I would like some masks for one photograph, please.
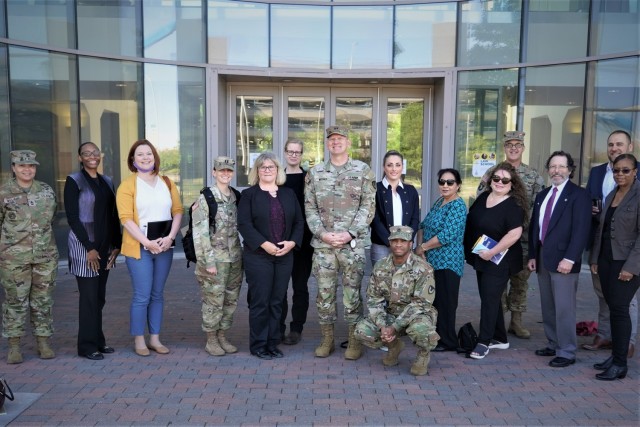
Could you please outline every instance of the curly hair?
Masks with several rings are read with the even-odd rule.
[[[525,214],[523,227],[527,227],[528,221],[529,205],[525,186],[523,182],[520,178],[515,168],[509,162],[502,162],[490,169],[488,175],[490,178],[489,184],[491,183],[491,179],[496,173],[496,172],[501,170],[510,174],[511,178],[511,189],[508,194],[513,197],[517,205],[524,210]],[[491,185],[487,185],[485,191],[489,192],[493,191]]]

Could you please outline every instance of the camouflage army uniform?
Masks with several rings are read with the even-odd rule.
[[[341,167],[337,168],[328,161],[316,165],[307,173],[305,185],[305,209],[308,226],[313,235],[311,243],[314,249],[312,270],[318,284],[318,293],[316,302],[321,325],[334,324],[337,318],[336,299],[339,269],[343,270],[343,300],[345,321],[350,325],[355,325],[362,316],[362,300],[360,292],[365,264],[365,247],[370,245],[369,225],[374,217],[376,184],[374,175],[369,166],[359,160],[350,160]],[[341,248],[335,248],[321,240],[322,233],[348,231],[355,239],[355,249],[348,244]]]
[[[523,251],[523,269],[517,274],[510,277],[510,289],[504,293],[502,299],[503,311],[521,312],[525,312],[527,308],[527,294],[528,284],[527,282],[531,272],[527,269],[528,257],[528,226],[522,230],[521,243]],[[529,209],[527,213],[527,218],[530,218],[531,210],[537,194],[544,188],[544,180],[536,170],[523,163],[521,163],[515,170],[525,186],[527,198],[529,202]],[[482,178],[477,190],[477,195],[483,192],[488,187],[489,177],[487,172]]]
[[[0,281],[5,291],[5,301],[3,305],[3,337],[8,338],[25,336],[25,324],[28,308],[34,335],[47,338],[53,334],[52,315],[53,297],[59,257],[52,228],[52,223],[56,210],[56,197],[52,187],[42,182],[34,180],[30,189],[26,190],[20,187],[14,178],[0,187]]]
[[[393,262],[393,255],[388,255],[377,263],[374,268],[367,291],[367,304],[369,313],[368,317],[358,322],[355,332],[356,337],[369,347],[378,348],[383,345],[380,336],[381,327],[393,326],[398,335],[408,335],[417,347],[428,352],[436,346],[440,336],[436,333],[437,311],[432,304],[435,297],[435,286],[434,271],[431,265],[421,257],[412,253],[403,265],[396,267]]]
[[[223,196],[219,189],[214,185],[211,190],[218,205],[215,219],[216,231],[213,235],[209,226],[209,209],[205,196],[201,194],[198,199],[197,207],[192,213],[193,237],[197,260],[195,273],[202,290],[202,329],[206,332],[212,332],[220,330],[227,330],[232,326],[233,316],[236,309],[242,282],[242,252],[237,225],[237,217],[236,196],[232,191],[229,197]],[[217,275],[210,274],[206,268],[216,267]]]

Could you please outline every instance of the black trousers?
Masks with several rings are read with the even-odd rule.
[[[280,322],[283,298],[286,292],[293,264],[293,256],[291,252],[281,257],[245,250],[243,256],[246,278],[250,295],[249,314],[250,338],[250,351],[254,353],[260,350],[273,348],[280,343]]]
[[[99,276],[93,277],[80,277],[76,276],[79,293],[79,320],[77,346],[78,355],[84,355],[96,352],[102,347],[106,345],[102,327],[102,311],[105,305],[106,288],[106,284],[109,274],[109,270],[99,269]]]
[[[507,271],[503,274],[493,274],[485,272],[476,271],[478,286],[481,302],[481,316],[478,337],[478,342],[488,346],[492,338],[503,343],[508,342],[501,301],[502,294],[506,288],[509,277]]]
[[[608,259],[605,257],[600,257],[598,261],[598,273],[601,282],[603,295],[610,311],[610,317],[613,363],[618,366],[627,366],[627,356],[632,327],[629,312],[629,308],[630,302],[638,289],[640,285],[640,278],[634,275],[631,281],[625,282],[618,280],[618,276],[625,262]]]
[[[433,304],[438,311],[436,331],[440,337],[439,345],[440,344],[449,349],[456,349],[458,345],[456,326],[456,313],[458,304],[460,281],[461,277],[450,269],[434,270],[434,276],[436,287],[436,295]]]
[[[308,281],[311,274],[312,268],[313,247],[309,245],[293,253],[293,266],[291,275],[292,289],[293,290],[291,311],[292,319],[290,323],[290,331],[301,333],[307,318],[307,314],[309,305],[309,298]],[[281,333],[284,334],[286,327],[286,320],[288,312],[287,292],[285,294],[282,305],[282,310],[280,322]]]

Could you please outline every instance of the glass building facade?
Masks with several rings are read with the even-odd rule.
[[[524,161],[541,171],[548,155],[559,148],[571,153],[581,166],[574,179],[584,186],[591,167],[606,160],[606,137],[613,129],[624,129],[634,136],[636,154],[640,153],[640,0],[333,0],[0,0],[0,182],[10,178],[10,150],[33,149],[41,164],[35,177],[52,185],[58,193],[59,211],[55,226],[61,253],[65,254],[67,226],[62,202],[65,177],[78,169],[77,148],[82,141],[94,141],[103,151],[102,170],[118,183],[129,174],[125,157],[132,142],[144,137],[159,149],[163,171],[177,182],[185,207],[194,201],[201,187],[210,183],[212,160],[217,155],[230,155],[239,161],[235,185],[244,188],[253,159],[267,149],[281,154],[287,137],[298,137],[305,141],[304,165],[311,166],[325,158],[324,128],[331,123],[349,126],[353,157],[370,163],[380,180],[382,156],[389,149],[398,149],[406,156],[406,179],[421,190],[423,215],[437,193],[434,176],[438,168],[455,166],[462,172],[464,201],[470,202],[483,170],[503,157],[501,136],[507,129],[527,132]]]

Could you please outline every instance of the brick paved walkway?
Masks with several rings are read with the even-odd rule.
[[[547,366],[548,359],[535,356],[532,351],[545,345],[535,275],[531,278],[530,307],[524,318],[533,335],[531,340],[511,339],[511,349],[493,351],[485,360],[477,361],[449,353],[432,354],[428,376],[415,378],[408,371],[416,352],[409,341],[398,366],[385,369],[380,363],[382,352],[370,350],[358,361],[345,361],[341,349],[325,360],[312,357],[320,335],[313,303],[301,344],[292,347],[281,345],[286,358],[263,362],[248,353],[248,312],[245,302],[245,284],[234,326],[227,336],[241,349],[238,354],[214,358],[204,352],[205,337],[200,328],[200,306],[199,291],[191,269],[186,270],[184,260],[175,260],[166,291],[163,341],[171,350],[171,355],[142,358],[134,354],[128,332],[130,287],[127,271],[122,260],[110,278],[105,313],[105,331],[108,342],[118,350],[103,361],[91,361],[76,356],[77,292],[75,278],[61,268],[55,299],[55,334],[53,341],[58,357],[48,361],[37,359],[34,339],[28,336],[23,347],[25,362],[19,365],[6,365],[7,340],[0,340],[0,375],[6,377],[16,393],[41,393],[39,399],[13,420],[9,425],[312,425],[638,425],[639,387],[638,356],[629,363],[629,375],[625,380],[608,383],[595,380],[591,365],[606,358],[608,353],[579,351],[576,365],[562,369]],[[458,325],[470,320],[477,326],[479,303],[473,270],[466,269],[462,284],[458,314]],[[581,276],[578,320],[593,320],[596,304],[588,274]],[[336,332],[340,338],[346,337],[346,326],[340,321]],[[592,338],[580,337],[579,344]],[[312,280],[312,296],[316,285]]]

